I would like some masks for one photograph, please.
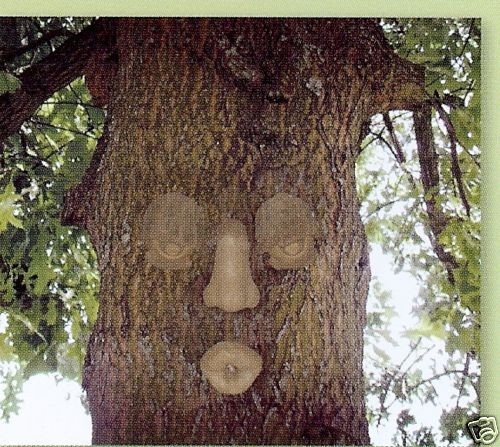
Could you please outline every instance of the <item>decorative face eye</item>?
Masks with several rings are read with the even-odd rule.
[[[153,265],[165,270],[172,269],[184,269],[190,267],[193,253],[200,248],[205,239],[206,232],[205,217],[202,208],[197,205],[194,200],[180,193],[168,193],[154,199],[150,204],[144,216],[143,223],[143,236],[145,244],[147,260]]]
[[[301,268],[311,263],[314,257],[314,239],[317,234],[317,225],[307,205],[300,199],[284,193],[279,193],[263,203],[257,212],[255,221],[256,227],[256,235],[259,251],[270,253],[270,264],[277,269],[296,269]]]

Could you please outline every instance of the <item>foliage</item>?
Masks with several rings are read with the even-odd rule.
[[[99,284],[95,253],[86,234],[82,231],[62,226],[59,218],[65,192],[80,180],[94,150],[103,125],[104,111],[93,106],[83,79],[78,79],[45,102],[17,134],[10,137],[4,148],[0,162],[0,339],[0,373],[3,378],[3,393],[2,414],[4,419],[17,410],[17,396],[23,382],[33,374],[56,371],[66,377],[80,380],[86,343],[97,314],[97,292]],[[18,31],[26,32],[23,42],[38,39],[51,30],[61,28],[78,31],[86,20],[61,19],[24,19],[18,26]],[[0,90],[9,91],[16,88],[15,77],[28,63],[33,63],[52,50],[48,43],[33,51],[21,54],[12,65],[5,64],[13,73],[0,72]]]
[[[7,72],[0,72],[0,95],[1,95],[5,93],[11,93],[17,90],[20,86],[20,82],[18,78],[17,78],[13,75]]]
[[[394,259],[397,270],[409,272],[422,287],[413,304],[414,325],[400,334],[391,329],[398,312],[391,295],[375,278],[372,284],[366,338],[365,365],[368,395],[368,415],[372,428],[392,418],[394,425],[393,441],[399,444],[434,445],[444,442],[456,443],[463,438],[464,419],[473,417],[478,408],[480,255],[479,251],[480,195],[480,22],[473,19],[386,19],[380,22],[399,55],[426,66],[427,91],[434,110],[433,127],[435,148],[439,156],[440,183],[437,204],[446,216],[447,224],[437,241],[457,260],[453,284],[435,254],[421,178],[411,112],[403,111],[373,117],[357,166],[358,189],[366,231],[371,243],[380,245]],[[89,163],[103,126],[105,111],[93,105],[83,79],[78,79],[48,99],[5,145],[0,161],[0,372],[3,379],[2,414],[4,419],[17,410],[17,396],[23,381],[35,373],[57,371],[63,376],[79,380],[89,333],[97,315],[99,279],[95,253],[85,232],[60,225],[60,214],[65,193],[79,181]],[[18,78],[22,71],[48,54],[71,34],[80,31],[91,20],[67,18],[17,18],[8,49],[0,48],[0,94],[15,91],[19,86]],[[438,403],[437,384],[446,379],[455,392],[452,397],[453,405],[443,408],[439,427],[421,424],[415,414],[415,406]],[[452,141],[455,143],[462,178],[458,180],[453,166]],[[469,210],[459,195],[459,181],[463,185]],[[397,359],[388,353],[397,348],[405,352]],[[423,360],[429,365],[425,371],[421,366]]]
[[[437,204],[446,217],[446,225],[436,241],[457,261],[452,283],[434,251],[434,235],[430,232],[425,193],[422,185],[412,113],[405,111],[394,111],[385,116],[374,116],[357,165],[358,192],[362,203],[362,213],[368,237],[371,243],[380,245],[394,259],[396,270],[410,273],[422,287],[413,301],[413,326],[397,333],[390,330],[394,313],[390,293],[382,290],[375,277],[372,283],[370,299],[378,303],[370,314],[365,338],[367,354],[365,364],[368,386],[369,417],[373,428],[394,418],[398,407],[400,412],[395,423],[397,431],[392,443],[424,445],[464,442],[465,421],[472,419],[479,406],[480,298],[480,156],[479,148],[480,62],[479,20],[474,19],[399,19],[382,21],[383,27],[396,50],[401,56],[426,66],[426,84],[429,101],[435,107],[432,125],[435,149],[439,157],[439,173],[440,179]],[[444,408],[440,420],[440,429],[423,427],[416,422],[409,404],[416,399],[423,405],[434,402],[440,395],[438,385],[454,389],[455,404],[449,409]],[[407,353],[399,364],[387,355],[389,346],[406,349]],[[454,139],[462,178],[458,180],[453,168],[451,147]],[[459,180],[465,189],[468,211],[458,191]],[[431,364],[427,376],[423,378],[422,363]],[[398,143],[404,154],[398,154]]]

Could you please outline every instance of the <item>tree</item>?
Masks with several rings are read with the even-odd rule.
[[[38,349],[25,368],[53,367],[69,356],[58,348],[69,339],[64,325],[70,320],[72,337],[83,337],[96,318],[89,341],[83,377],[93,423],[93,443],[369,443],[362,366],[369,272],[368,251],[356,188],[355,165],[373,115],[381,112],[399,163],[405,163],[389,110],[413,110],[424,203],[433,249],[445,269],[449,293],[476,316],[475,282],[469,295],[462,293],[465,272],[475,267],[445,241],[453,236],[446,207],[440,200],[438,157],[432,142],[431,107],[439,111],[451,140],[451,171],[467,218],[471,216],[470,190],[465,190],[458,156],[456,131],[442,104],[455,96],[427,95],[424,69],[395,53],[375,20],[333,19],[138,19],[98,20],[91,24],[69,21],[51,29],[48,23],[39,45],[74,33],[18,76],[5,72],[0,117],[6,178],[3,242],[16,239],[24,249],[4,258],[5,296],[1,304],[9,313],[12,342],[18,351]],[[151,200],[170,191],[179,191],[203,205],[208,216],[209,236],[202,254],[194,258],[191,269],[164,271],[148,263],[144,241],[145,217]],[[261,204],[280,191],[295,195],[311,206],[320,227],[313,264],[301,269],[275,269],[255,248],[255,216]],[[261,294],[258,307],[229,314],[203,305],[203,293],[213,274],[217,223],[228,216],[243,223],[249,237],[251,274]],[[263,360],[263,370],[247,392],[234,396],[220,395],[200,373],[199,362],[204,353],[218,341],[235,339],[257,350]],[[51,165],[50,157],[64,157],[57,175],[38,206],[24,210],[32,218],[49,208],[55,211],[44,223],[47,231],[24,231],[14,206],[34,185],[28,182]],[[94,261],[81,231],[60,226],[57,206],[66,190],[62,222],[86,230],[95,249],[100,273],[99,312],[92,299],[97,280],[90,274]],[[66,105],[76,118],[68,135],[57,116]],[[13,158],[33,159],[27,174],[13,171]],[[4,62],[29,52],[29,44],[8,49]],[[95,105],[87,108],[83,83],[75,78],[84,75]],[[64,283],[78,290],[77,307],[66,294]],[[63,243],[71,256],[47,258],[47,251],[62,250]],[[26,120],[41,133],[17,132]],[[59,92],[56,107],[48,97],[71,82],[69,90]],[[104,118],[98,106],[107,106],[103,136],[99,128]]]

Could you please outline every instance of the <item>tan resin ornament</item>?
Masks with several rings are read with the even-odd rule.
[[[243,309],[256,307],[260,298],[260,293],[252,278],[249,260],[250,253],[249,244],[245,227],[242,223],[234,219],[224,219],[218,229],[217,245],[214,265],[210,282],[203,293],[204,304],[210,307],[216,306],[227,312],[236,312]]]
[[[259,252],[270,254],[269,263],[276,269],[298,269],[306,266],[312,262],[315,254],[314,241],[318,233],[318,226],[306,203],[299,198],[283,193],[278,193],[261,205],[257,212],[255,220],[255,229],[258,248]]]
[[[173,192],[156,197],[147,208],[143,220],[143,237],[145,244],[147,261],[153,265],[164,270],[175,269],[185,269],[190,267],[193,253],[201,248],[206,238],[206,222],[203,210],[193,199],[177,192]]]
[[[211,347],[203,356],[200,361],[200,367],[203,374],[217,391],[223,394],[229,394],[233,395],[243,393],[251,386],[262,369],[262,358],[256,351],[245,345],[238,342],[230,341],[222,341]]]

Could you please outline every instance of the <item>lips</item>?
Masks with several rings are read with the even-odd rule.
[[[262,369],[262,358],[256,351],[241,343],[232,341],[222,341],[211,347],[203,356],[200,361],[200,366],[203,374],[214,388],[220,393],[234,395],[243,393],[251,386]]]

